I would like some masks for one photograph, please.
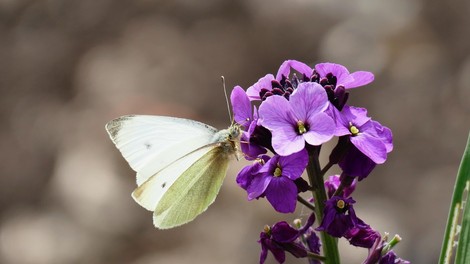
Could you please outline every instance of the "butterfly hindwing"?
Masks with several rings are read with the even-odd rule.
[[[154,224],[157,228],[164,229],[175,227],[191,221],[197,216],[206,210],[214,201],[220,189],[228,168],[229,154],[222,147],[218,146],[211,149],[184,172],[165,193],[159,202],[154,212]]]
[[[132,194],[132,196],[137,203],[148,210],[154,211],[164,194],[166,193],[176,180],[196,162],[209,152],[209,151],[216,146],[213,144],[202,148],[201,148],[183,156],[159,171],[155,173],[146,181],[137,187]]]

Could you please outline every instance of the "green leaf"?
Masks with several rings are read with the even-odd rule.
[[[466,148],[458,172],[451,204],[445,233],[439,262],[441,264],[451,263],[453,258],[455,264],[466,264],[470,263],[470,206],[468,201],[468,197],[470,182],[470,133],[469,136]]]

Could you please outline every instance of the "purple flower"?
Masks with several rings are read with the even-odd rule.
[[[297,230],[284,221],[277,223],[271,227],[265,225],[264,231],[260,233],[260,238],[259,242],[262,248],[260,256],[260,264],[263,264],[267,258],[268,250],[271,251],[276,260],[280,263],[285,263],[285,251],[287,251],[299,259],[307,256],[307,250],[298,240],[299,236],[305,233],[312,225],[315,219],[314,213],[312,214],[304,226]]]
[[[374,80],[374,75],[370,72],[362,71],[358,71],[350,74],[346,67],[342,65],[333,63],[321,63],[316,65],[315,66],[315,70],[318,75],[319,83],[323,85],[332,85],[334,89],[341,86],[347,89],[355,88],[357,87],[366,85],[370,83]]]
[[[258,145],[253,143],[252,136],[255,130],[258,125],[258,116],[257,111],[255,106],[252,111],[251,103],[246,93],[240,86],[236,86],[232,91],[231,96],[231,100],[235,122],[241,125],[244,129],[241,136],[241,147],[242,151],[245,155],[245,158],[249,160],[253,160],[260,155],[267,153],[266,149]]]
[[[337,237],[341,237],[345,235],[350,229],[354,227],[358,221],[352,205],[356,202],[351,198],[347,198],[335,196],[326,201],[324,211],[324,217],[321,224],[316,230],[319,231],[325,231],[332,236]]]
[[[324,184],[327,191],[329,197],[331,198],[341,184],[340,176],[338,175],[333,175],[328,177]],[[342,196],[344,197],[348,197],[352,194],[355,189],[356,184],[356,180],[352,181],[351,185],[344,188],[343,191]]]
[[[272,134],[272,146],[277,153],[283,156],[293,154],[305,148],[305,142],[312,145],[319,145],[331,139],[335,131],[335,124],[331,117],[324,113],[328,106],[326,93],[322,87],[315,83],[308,82],[299,84],[296,91],[291,95],[289,102],[286,98],[279,96],[272,96],[268,98],[261,104],[259,112],[261,125],[270,130]]]
[[[294,241],[298,238],[299,234],[298,230],[294,229],[287,222],[284,221],[276,223],[271,229],[266,225],[264,232],[260,232],[260,240],[258,241],[261,245],[262,248],[260,256],[260,264],[263,264],[267,258],[268,250],[272,253],[275,259],[280,263],[284,263],[286,258],[285,251],[289,252],[298,258],[306,257],[307,255],[306,249],[299,243]]]
[[[363,108],[352,107],[346,105],[341,112],[341,115],[336,119],[337,123],[342,124],[343,128],[339,134],[344,135],[349,135],[350,140],[353,145],[376,164],[380,164],[384,163],[387,157],[387,153],[391,151],[393,147],[392,140],[392,135],[390,130],[379,123],[370,119],[367,115],[367,110]],[[338,126],[336,131],[338,134]]]
[[[306,149],[299,152],[288,156],[280,156],[276,155],[273,157],[261,168],[257,172],[253,177],[247,188],[248,195],[248,199],[251,200],[265,195],[268,201],[269,201],[276,211],[283,213],[290,213],[295,211],[297,199],[298,189],[294,181],[300,177],[307,165],[308,161],[308,155]]]
[[[344,236],[352,245],[359,247],[367,248],[371,248],[374,244],[376,241],[381,239],[381,234],[374,230],[368,225],[358,218],[358,221],[355,227],[351,228]]]

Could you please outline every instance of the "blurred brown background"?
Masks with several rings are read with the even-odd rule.
[[[305,215],[307,210],[299,206],[297,215],[286,216],[275,213],[266,200],[247,202],[245,192],[234,184],[237,171],[245,162],[234,162],[216,203],[193,223],[173,230],[160,231],[153,229],[151,214],[133,202],[130,194],[135,186],[134,173],[111,143],[104,129],[106,121],[124,114],[149,114],[188,117],[222,128],[229,124],[219,76],[225,75],[229,89],[237,84],[246,88],[266,73],[275,73],[284,59],[296,59],[311,64],[328,61],[344,64],[352,71],[365,70],[375,72],[376,80],[373,84],[352,91],[350,104],[368,108],[371,116],[394,131],[395,148],[386,164],[378,167],[368,179],[360,184],[354,197],[357,201],[356,210],[360,217],[382,232],[399,233],[404,239],[396,249],[400,256],[415,263],[436,263],[438,256],[454,180],[470,126],[470,2],[464,0],[438,1],[380,0],[376,1],[356,0],[235,1],[65,0],[0,0],[0,263],[14,264],[97,263],[257,263],[259,254],[258,235],[264,224]],[[367,250],[351,248],[345,242],[342,246],[344,263],[361,263]],[[288,263],[306,263],[293,258],[288,256]]]

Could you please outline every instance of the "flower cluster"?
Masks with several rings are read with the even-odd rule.
[[[331,63],[321,63],[311,67],[299,61],[288,60],[281,65],[276,75],[267,74],[246,90],[237,85],[233,90],[231,96],[235,122],[242,126],[241,147],[244,157],[252,163],[241,170],[237,177],[237,184],[247,192],[248,200],[265,198],[278,213],[294,213],[298,202],[311,209],[318,222],[316,229],[312,227],[314,217],[310,217],[305,226],[296,228],[283,221],[265,229],[261,234],[259,242],[262,247],[260,263],[264,263],[269,249],[279,263],[285,262],[285,251],[296,257],[307,257],[310,263],[318,263],[328,258],[335,259],[335,249],[327,249],[329,253],[324,256],[320,255],[320,245],[331,246],[331,241],[336,241],[333,237],[347,239],[352,245],[369,249],[373,256],[368,258],[365,263],[407,263],[395,256],[390,246],[384,251],[384,241],[379,233],[373,229],[357,216],[354,210],[355,201],[351,196],[355,189],[357,182],[365,179],[377,165],[385,162],[388,154],[393,148],[391,130],[368,116],[366,109],[348,105],[349,90],[372,83],[374,76],[371,72],[360,71],[351,73],[342,65]],[[321,145],[337,137],[337,144],[329,155],[329,162],[321,169],[319,159]],[[339,175],[333,175],[324,180],[326,172],[336,164],[343,172]],[[306,200],[300,194],[311,190],[313,197]],[[308,181],[301,176],[307,170]],[[316,233],[320,234],[323,240],[321,244]]]

